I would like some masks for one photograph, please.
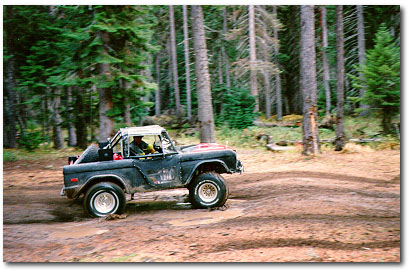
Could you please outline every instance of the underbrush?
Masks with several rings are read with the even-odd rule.
[[[282,121],[277,122],[274,117],[267,119],[260,117],[260,121],[267,123],[290,123],[291,125],[284,126],[264,127],[253,126],[243,129],[234,129],[227,126],[220,126],[216,128],[216,141],[220,144],[229,146],[233,148],[254,149],[258,149],[261,151],[270,151],[266,149],[267,137],[271,136],[273,143],[278,144],[282,142],[290,146],[297,146],[294,149],[286,152],[301,153],[302,131],[302,127],[296,124],[303,120],[301,116],[295,115],[284,116]],[[363,143],[353,142],[348,142],[342,153],[365,152],[376,150],[385,150],[389,149],[396,150],[400,150],[400,141],[395,135],[382,135],[381,120],[375,117],[347,117],[345,120],[345,133],[347,139],[368,139],[373,140]],[[36,160],[67,157],[73,155],[77,155],[81,154],[83,150],[75,148],[67,148],[60,150],[54,150],[50,144],[42,143],[36,151],[21,149],[3,149],[3,162],[12,162],[22,160]],[[176,141],[177,145],[188,145],[200,143],[200,130],[194,126],[185,125],[181,128],[174,128],[166,127],[172,139]],[[335,139],[335,131],[330,129],[319,128],[319,135],[322,151],[334,151],[334,145],[330,142],[326,142]],[[282,154],[285,152],[276,152]]]
[[[45,146],[41,146],[34,151],[30,151],[23,149],[3,149],[3,163],[8,162],[13,162],[21,160],[29,160],[31,161],[49,159],[62,158],[74,155],[78,155],[83,151],[75,148],[67,148],[59,150],[53,149]]]
[[[356,117],[358,118],[347,117],[345,120],[345,131],[347,138],[369,138],[382,137],[381,119],[374,117]]]
[[[302,122],[302,116],[298,115],[288,115],[283,117],[283,121],[276,121],[274,116],[268,119],[262,116],[258,119],[263,123],[278,124],[273,127],[264,127],[252,126],[245,129],[234,129],[227,126],[220,126],[216,128],[216,141],[221,144],[230,146],[236,148],[253,148],[266,150],[266,137],[271,136],[273,143],[277,143],[284,142],[289,145],[296,145],[302,143],[302,127],[296,124]],[[362,142],[349,142],[345,153],[359,151],[358,149],[365,151],[370,148],[374,150],[395,149],[400,149],[400,141],[395,135],[382,135],[381,120],[375,117],[345,117],[345,131],[346,139],[368,139],[374,141]],[[200,142],[200,135],[199,130],[191,127],[186,129],[172,130],[171,134],[178,144],[195,144]],[[319,135],[322,151],[334,151],[334,146],[330,141],[335,138],[335,124],[332,129],[322,128],[319,129]],[[280,126],[279,124],[288,124],[285,126]],[[358,146],[353,148],[352,144]]]
[[[19,160],[19,157],[15,151],[7,150],[3,150],[3,162],[11,162]]]
[[[222,144],[227,144],[230,146],[245,148],[265,148],[266,141],[262,139],[258,139],[264,135],[272,136],[273,142],[277,142],[285,140],[289,140],[293,141],[301,139],[299,136],[301,129],[300,127],[290,128],[284,127],[280,127],[262,128],[253,126],[243,130],[231,129],[227,127],[222,127],[216,131],[217,137],[217,141]]]

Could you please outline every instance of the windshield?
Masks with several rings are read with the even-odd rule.
[[[109,142],[109,144],[104,148],[109,148],[113,149],[117,153],[121,153],[124,158],[126,158],[144,155],[157,154],[163,154],[174,153],[178,151],[176,151],[173,143],[164,129],[160,134],[152,132],[136,133],[136,132],[129,134],[127,127],[119,131]]]
[[[163,153],[165,153],[176,152],[176,151],[171,140],[166,132],[162,132],[161,135],[162,139],[162,143]]]
[[[166,132],[162,132],[161,135],[155,135],[135,136],[129,137],[129,142],[126,146],[128,151],[123,151],[130,154],[124,156],[132,157],[148,155],[157,154],[165,154],[172,153],[176,152],[174,147],[171,141]]]

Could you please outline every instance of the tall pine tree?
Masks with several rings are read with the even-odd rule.
[[[400,47],[396,46],[388,28],[383,23],[379,29],[374,40],[375,46],[373,49],[367,51],[366,58],[366,64],[362,65],[360,70],[363,74],[363,80],[353,76],[357,88],[364,88],[366,82],[366,91],[364,96],[362,102],[369,105],[373,108],[378,108],[382,118],[382,125],[384,133],[393,133],[392,118],[400,113]]]

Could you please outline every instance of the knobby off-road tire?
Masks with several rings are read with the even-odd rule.
[[[86,163],[95,162],[99,160],[99,157],[98,152],[99,148],[95,145],[90,145],[81,155],[76,161],[74,164]]]
[[[84,208],[87,213],[92,216],[97,217],[101,217],[106,216],[110,214],[121,214],[125,210],[126,202],[126,198],[124,193],[122,189],[117,185],[113,183],[107,182],[101,182],[89,188],[85,195],[84,200]]]
[[[200,175],[193,180],[189,186],[189,198],[193,206],[197,208],[209,208],[220,207],[224,205],[227,199],[228,195],[228,188],[223,177],[217,173],[213,172],[208,172]]]

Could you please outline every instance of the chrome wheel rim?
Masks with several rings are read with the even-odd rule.
[[[210,183],[204,183],[204,184],[200,186],[198,194],[201,200],[205,202],[209,202],[214,201],[217,197],[218,191],[217,193],[217,188],[214,184]]]
[[[118,199],[116,195],[105,191],[101,191],[101,192],[95,194],[93,200],[92,200],[94,207],[95,210],[102,215],[112,213],[110,212],[115,212],[115,211],[118,206],[118,202],[117,204]]]

